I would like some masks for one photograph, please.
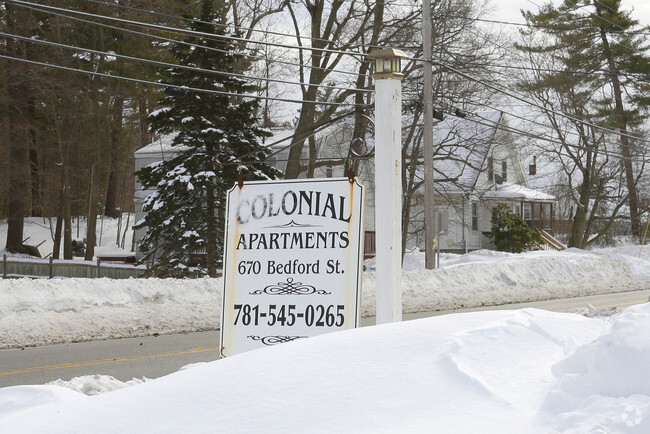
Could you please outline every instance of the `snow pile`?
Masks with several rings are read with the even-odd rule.
[[[561,414],[558,425],[561,430],[571,429],[577,432],[585,432],[596,426],[604,432],[623,432],[628,429],[638,432],[650,432],[650,376],[647,369],[650,364],[650,305],[644,304],[629,308],[614,320],[608,328],[594,342],[581,346],[571,355],[552,367],[552,371],[559,380],[558,386],[548,394],[544,407],[551,415]]]
[[[135,378],[127,382],[123,382],[111,376],[95,374],[97,375],[90,375],[77,377],[73,378],[69,381],[65,381],[60,379],[47,383],[47,385],[59,386],[76,391],[85,395],[92,396],[102,393],[110,392],[138,384],[140,384],[149,380],[147,378],[137,379]]]
[[[222,284],[220,279],[177,280],[173,279],[126,279],[122,280],[102,279],[24,279],[0,280],[0,292],[2,299],[0,306],[0,348],[102,339],[108,338],[207,330],[218,328]]]
[[[434,270],[424,270],[424,253],[410,253],[405,257],[402,283],[404,312],[411,313],[422,311],[447,310],[459,308],[544,300],[646,289],[650,289],[650,248],[644,248],[642,258],[638,259],[639,245],[616,249],[612,248],[589,251],[572,248],[562,252],[552,251],[538,251],[519,254],[481,250],[462,255],[441,254],[441,268]],[[364,273],[362,316],[374,315],[375,287],[374,273]],[[369,261],[367,269],[374,270],[374,261]]]
[[[650,382],[645,372],[650,361],[650,303],[628,309],[608,325],[579,315],[554,313],[532,309],[454,314],[333,333],[248,352],[226,359],[200,365],[121,390],[90,397],[55,386],[19,386],[0,389],[0,426],[15,432],[83,433],[89,432],[213,432],[216,427],[225,432],[443,432],[447,433],[650,432]]]
[[[220,322],[222,279],[126,279],[122,280],[100,279],[33,279],[0,280],[0,348],[123,337],[218,329]],[[542,300],[644,289],[650,289],[650,248],[646,247],[639,260],[639,246],[603,249],[589,252],[577,249],[555,252],[548,251],[513,254],[483,250],[463,255],[442,255],[442,269],[424,270],[424,254],[411,252],[405,259],[402,283],[404,313],[410,313]],[[375,281],[372,261],[368,261],[363,278],[361,315],[366,317],[375,315]]]

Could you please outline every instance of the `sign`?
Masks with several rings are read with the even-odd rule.
[[[267,346],[358,326],[363,252],[363,235],[364,191],[362,186],[345,178],[325,178],[321,179],[246,182],[241,188],[236,186],[228,192],[227,200],[223,274],[224,289],[221,322],[221,355],[225,357],[235,354]]]

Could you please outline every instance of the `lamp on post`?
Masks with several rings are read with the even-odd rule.
[[[375,64],[375,71],[373,75],[375,82],[375,210],[376,256],[376,324],[402,321],[402,294],[401,290],[402,254],[402,194],[401,119],[402,96],[401,91],[401,80],[404,76],[401,71],[401,59],[407,57],[401,50],[391,49],[381,49],[369,53]]]
[[[368,56],[374,60],[375,70],[373,74],[373,79],[395,78],[402,79],[404,76],[401,71],[401,59],[408,56],[402,51],[397,49],[387,48],[388,49],[373,50]]]

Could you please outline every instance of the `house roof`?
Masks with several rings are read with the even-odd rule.
[[[149,156],[161,156],[163,159],[165,155],[172,155],[187,148],[179,145],[175,146],[172,145],[176,133],[162,135],[160,136],[149,144],[135,151],[136,158],[145,158]],[[293,134],[293,129],[281,128],[271,128],[269,131],[273,134],[266,139],[262,145],[267,146],[274,144],[275,142],[282,141],[275,146],[272,146],[272,149],[277,150],[287,146],[290,144],[290,139]]]
[[[517,184],[506,182],[501,184],[495,184],[486,191],[483,196],[484,199],[500,199],[505,200],[505,199],[526,201],[543,202],[551,202],[555,201],[555,197],[551,195]]]
[[[453,116],[448,116],[441,122],[434,126],[434,147],[438,148],[434,165],[435,177],[437,181],[437,188],[448,192],[472,189],[476,184],[479,175],[492,144],[503,115],[502,111],[492,111],[468,115],[464,118]]]
[[[134,154],[136,158],[140,158],[150,156],[160,156],[164,157],[164,155],[169,153],[174,154],[183,149],[182,147],[176,146],[172,146],[173,140],[176,134],[168,134],[160,136],[149,144],[137,150]]]

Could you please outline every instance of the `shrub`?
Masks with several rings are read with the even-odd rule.
[[[489,236],[494,240],[497,250],[518,253],[528,250],[537,244],[544,243],[539,231],[530,228],[521,216],[513,212],[506,204],[500,203],[497,208],[496,222]]]

